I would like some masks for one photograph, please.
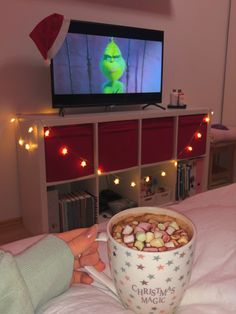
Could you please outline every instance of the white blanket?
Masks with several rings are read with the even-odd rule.
[[[236,314],[236,183],[228,186],[196,195],[176,205],[169,207],[183,213],[193,221],[197,229],[197,242],[193,269],[190,283],[176,314]],[[113,298],[109,291],[99,283],[95,281],[93,286],[80,285],[74,286],[62,295],[48,302],[40,312],[46,314],[68,314],[72,313],[101,314],[128,314],[133,312],[125,309],[116,298]],[[39,236],[31,238],[3,246],[12,252],[16,253],[40,238]],[[103,260],[108,264],[106,252],[106,245],[101,243],[99,249]],[[110,274],[108,265],[105,273]],[[104,224],[99,227],[104,230]]]

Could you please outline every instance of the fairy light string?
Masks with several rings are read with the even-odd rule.
[[[188,143],[177,155],[177,161],[180,157],[186,151],[190,153],[193,152],[193,145],[195,141],[199,141],[203,138],[203,134],[201,132],[201,128],[204,123],[208,123],[210,121],[209,114],[202,119],[199,125],[193,133]],[[79,156],[78,152],[76,152],[68,145],[58,136],[59,141],[61,141],[60,147],[58,152],[62,157],[71,154],[75,156],[80,162],[80,166],[84,168],[88,166],[89,164],[93,167],[94,166],[93,161],[89,161],[83,156]],[[23,147],[28,151],[32,150],[32,148],[36,148],[37,145],[33,143],[32,139],[25,140],[21,135],[17,143],[22,147]],[[42,128],[43,132],[42,136],[44,137],[45,141],[52,136],[54,127],[46,126],[40,121]],[[123,180],[122,176],[115,174],[110,173],[109,175],[113,178],[113,185],[119,185]],[[35,120],[31,126],[27,128],[28,137],[31,137],[34,133],[36,128],[35,125]],[[99,175],[103,175],[101,174],[107,175],[106,172],[105,174],[100,166],[95,172]],[[167,176],[167,171],[161,170],[159,174],[163,177]],[[134,179],[130,183],[130,187],[134,187],[137,185]],[[9,121],[12,123],[18,120],[14,117]],[[150,180],[150,176],[146,176],[142,179],[146,180]],[[176,167],[178,162],[174,160]]]

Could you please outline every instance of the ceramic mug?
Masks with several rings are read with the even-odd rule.
[[[192,222],[185,216],[177,212],[172,210],[154,207],[138,207],[125,210],[113,216],[108,222],[106,236],[103,232],[98,238],[98,240],[107,241],[109,262],[110,264],[112,279],[103,274],[96,271],[91,267],[85,267],[88,271],[105,285],[118,296],[124,307],[133,311],[138,314],[169,314],[175,311],[181,300],[189,282],[191,273],[196,236],[196,229]],[[160,252],[147,252],[135,250],[117,242],[111,235],[112,227],[125,218],[132,216],[138,216],[146,213],[161,215],[167,215],[180,222],[188,232],[191,238],[189,242],[183,246],[172,250]]]

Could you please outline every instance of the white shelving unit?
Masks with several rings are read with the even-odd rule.
[[[49,231],[49,218],[47,192],[53,190],[57,190],[59,194],[72,191],[85,190],[97,197],[97,204],[99,204],[99,193],[104,189],[111,189],[125,197],[134,201],[139,205],[150,205],[157,206],[176,201],[177,169],[176,163],[186,160],[202,159],[204,168],[199,178],[201,189],[195,192],[207,190],[209,149],[209,124],[204,124],[203,137],[200,151],[191,151],[184,155],[180,145],[186,145],[186,139],[181,143],[181,137],[185,137],[189,131],[189,144],[192,144],[193,136],[189,130],[189,125],[194,124],[191,130],[198,131],[198,126],[202,129],[202,119],[210,114],[207,109],[167,110],[153,109],[148,108],[144,110],[117,112],[94,113],[75,115],[66,115],[62,117],[55,115],[19,115],[17,122],[17,129],[19,177],[19,184],[23,219],[26,227],[33,234],[45,233]],[[63,163],[55,156],[55,163],[50,151],[50,144],[44,134],[46,129],[55,132],[62,127],[66,127],[70,130],[74,126],[85,126],[88,125],[92,131],[90,138],[93,147],[92,156],[86,160],[91,172],[84,175],[82,171],[78,175],[70,169],[64,169]],[[115,142],[111,134],[111,144],[103,146],[99,129],[101,125],[118,125],[124,121],[133,123],[138,126],[134,129],[137,135],[137,151],[123,151],[122,146],[129,136],[121,133],[121,139]],[[156,192],[152,198],[144,197],[143,183],[144,178],[150,176],[155,178]],[[171,152],[166,148],[168,155],[167,159],[162,156],[155,161],[151,160],[155,154],[160,155],[171,139]],[[48,174],[54,168],[54,174],[59,177],[62,172],[66,174],[71,171],[72,177],[53,180]],[[158,122],[164,122],[166,118],[170,118],[171,126],[162,127],[161,138],[158,137]],[[99,175],[97,171],[100,167],[101,160],[107,156],[111,156],[110,161],[106,162],[104,171]],[[135,163],[128,167],[122,165],[129,159],[127,154],[137,155],[137,161],[130,161]],[[143,125],[149,126],[149,122],[157,123],[157,127],[152,131],[145,131]],[[73,135],[62,133],[61,144],[72,139]],[[115,144],[121,147],[118,154],[114,155],[110,151],[117,148]],[[120,185],[115,185],[113,181],[116,176],[120,179]],[[75,145],[72,154],[79,153],[81,147],[75,150]],[[105,147],[106,151],[105,157],[102,154],[101,147]],[[106,171],[106,166],[117,168]],[[149,160],[149,146],[151,151],[150,162],[144,160]],[[135,182],[135,187],[130,186],[131,181]],[[144,147],[145,135],[148,143]],[[112,167],[113,161],[119,165]],[[186,132],[182,133],[186,124]],[[162,140],[162,144],[156,144],[160,140]],[[167,176],[162,176],[163,170]],[[69,162],[66,167],[71,167]],[[99,212],[98,206],[97,211],[97,217]],[[31,126],[33,131],[29,132]],[[122,167],[118,167],[121,162]],[[80,136],[78,132],[78,141]]]

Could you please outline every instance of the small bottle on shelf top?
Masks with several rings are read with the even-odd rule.
[[[184,94],[181,89],[178,89],[178,90],[177,105],[181,106],[179,105],[184,105]]]
[[[175,106],[177,105],[178,99],[178,94],[176,89],[173,89],[170,95],[170,105]]]

